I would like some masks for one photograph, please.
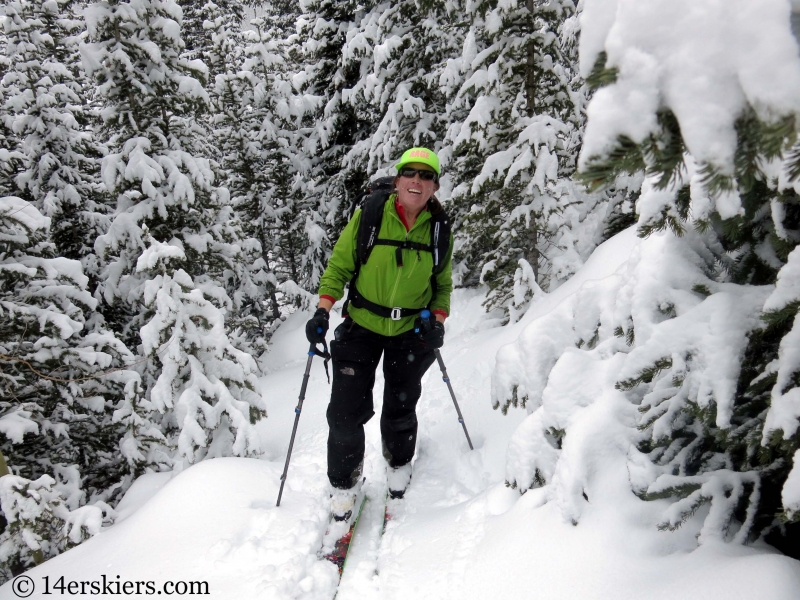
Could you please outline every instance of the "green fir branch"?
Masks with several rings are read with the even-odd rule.
[[[669,110],[660,110],[657,114],[657,119],[659,126],[659,132],[655,135],[650,137],[643,145],[643,153],[648,164],[646,171],[649,176],[656,178],[655,187],[662,190],[678,184],[685,169],[684,157],[686,150],[678,120],[674,113]],[[688,212],[688,202],[685,210],[681,217],[685,219]]]
[[[586,83],[591,91],[595,91],[600,88],[610,85],[616,82],[618,77],[619,71],[617,67],[606,67],[608,56],[605,51],[601,51],[598,55],[591,72],[586,79]]]
[[[800,308],[800,300],[796,300],[779,309],[765,312],[759,317],[770,327],[786,327],[790,325],[790,322],[793,322]]]
[[[615,384],[615,388],[621,391],[629,391],[643,383],[650,383],[663,371],[672,367],[672,359],[669,357],[664,357],[657,360],[653,365],[642,370],[637,376],[627,379],[619,381]]]
[[[596,155],[589,158],[584,169],[576,174],[576,178],[591,192],[597,192],[613,186],[618,176],[624,174],[634,174],[645,170],[646,166],[642,152],[638,144],[626,136],[619,136],[615,145],[605,156]]]

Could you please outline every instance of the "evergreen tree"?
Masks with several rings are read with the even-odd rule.
[[[737,121],[738,136],[733,173],[727,175],[712,163],[697,165],[683,140],[678,119],[667,109],[659,114],[659,128],[638,145],[622,137],[607,156],[588,159],[583,176],[590,185],[600,186],[622,172],[646,171],[654,189],[665,193],[645,195],[639,207],[639,235],[668,229],[681,236],[691,225],[713,236],[709,245],[716,262],[708,267],[716,280],[759,286],[775,282],[800,236],[800,203],[788,180],[771,179],[770,163],[783,164],[786,173],[797,173],[792,146],[794,131],[793,119],[776,125],[762,122],[753,111],[746,111]],[[712,489],[727,489],[736,481],[738,507],[728,513],[727,520],[747,523],[745,541],[771,531],[770,541],[782,548],[789,548],[796,528],[788,530],[790,538],[781,540],[774,515],[781,511],[781,490],[792,468],[791,458],[800,445],[791,417],[777,420],[781,425],[766,426],[770,417],[778,412],[770,407],[797,385],[791,375],[798,367],[781,361],[791,343],[792,321],[797,309],[791,299],[764,313],[764,326],[751,329],[731,416],[721,419],[714,403],[702,410],[692,394],[684,394],[679,384],[672,394],[658,394],[657,402],[644,404],[642,427],[655,433],[669,406],[670,436],[654,435],[642,446],[657,462],[682,474],[650,493],[655,497],[679,496],[678,513],[664,526],[675,527],[695,513],[700,504],[725,502]],[[660,380],[686,381],[675,370],[686,370],[669,362],[653,364],[637,376],[620,382],[621,389],[633,389],[643,384],[655,387]],[[723,218],[725,202],[740,202],[740,214]],[[695,293],[712,294],[708,287],[700,286]],[[787,507],[786,519],[795,520],[794,513]],[[723,464],[730,465],[731,473],[721,470]]]
[[[84,80],[78,46],[83,24],[76,16],[76,3],[71,0],[21,0],[6,3],[5,31],[8,41],[8,70],[2,80],[5,98],[5,122],[18,139],[17,152],[24,157],[24,167],[16,174],[15,183],[21,194],[32,201],[45,215],[52,218],[51,233],[59,255],[92,263],[93,240],[107,228],[107,219],[99,202],[97,181],[99,150],[92,143],[84,97]]]
[[[237,56],[241,51],[241,30],[245,12],[244,3],[225,0],[194,2],[183,0],[177,0],[182,12],[181,35],[184,42],[183,57],[187,60],[199,60],[209,68],[205,82],[213,98],[216,76],[235,71]]]
[[[2,509],[8,526],[0,542],[0,561],[5,569],[19,562],[28,567],[38,538],[20,532],[30,518],[46,528],[52,520],[51,512],[58,508],[62,522],[68,512],[90,503],[114,502],[130,483],[132,473],[121,454],[119,442],[125,426],[113,417],[117,403],[137,401],[139,376],[125,366],[133,362],[131,354],[111,333],[101,327],[92,316],[98,303],[86,289],[88,280],[77,261],[56,256],[54,245],[47,240],[50,221],[31,204],[17,197],[0,198],[0,354],[0,387],[0,451],[10,466],[13,480],[3,481]],[[50,557],[65,547],[52,536],[43,556]],[[37,514],[29,517],[19,515],[30,509]],[[38,525],[33,526],[38,535],[45,535]]]
[[[796,406],[800,367],[797,350],[800,327],[796,316],[800,307],[800,292],[797,285],[800,263],[800,251],[796,245],[787,258],[787,264],[779,271],[776,289],[764,305],[765,330],[752,335],[747,364],[752,382],[746,392],[748,403],[752,405],[747,412],[752,413],[759,409],[759,417],[765,417],[762,439],[768,441],[767,448],[760,448],[763,462],[776,462],[792,455],[792,467],[780,491],[777,484],[771,485],[765,498],[766,510],[779,511],[781,520],[791,524],[794,535],[788,537],[787,542],[797,537],[797,529],[800,522],[800,497],[796,485],[792,486],[788,480],[798,477],[800,460],[800,437],[798,433],[800,414]],[[783,236],[776,236],[785,241],[790,231],[797,231],[800,227],[797,200],[793,199],[792,216],[784,220]],[[782,461],[780,477],[775,477],[775,483],[781,483],[788,464]],[[748,440],[752,449],[756,440]],[[758,428],[753,433],[762,433]]]
[[[19,194],[15,179],[24,162],[24,156],[17,149],[19,143],[17,138],[11,130],[11,117],[7,103],[8,90],[9,84],[4,83],[5,77],[10,68],[10,61],[8,57],[8,41],[5,30],[5,18],[0,29],[0,196]],[[5,14],[0,7],[0,17]]]
[[[106,314],[130,347],[139,347],[146,364],[143,383],[147,399],[161,415],[160,426],[177,467],[211,456],[254,454],[260,451],[252,425],[265,414],[263,400],[254,392],[256,365],[250,357],[233,347],[223,324],[233,306],[225,290],[226,280],[234,270],[240,251],[238,233],[227,190],[215,185],[205,114],[210,102],[203,82],[208,72],[203,62],[182,58],[181,10],[173,0],[95,3],[86,12],[91,43],[84,49],[97,79],[109,152],[103,161],[103,181],[118,202],[109,232],[97,240],[96,249],[106,264],[102,286]],[[129,409],[127,414],[132,420],[137,412]]]
[[[202,59],[209,69],[209,75],[208,80],[209,88],[213,91],[217,76],[234,71],[238,65],[238,56],[241,51],[241,27],[244,16],[244,7],[241,3],[228,0],[220,0],[216,2],[208,2],[203,5],[201,14],[203,18],[203,30],[205,34],[205,41],[203,45]]]
[[[247,154],[246,133],[249,106],[243,104],[241,81],[248,81],[239,77],[244,61],[244,38],[242,34],[243,4],[225,1],[207,2],[200,6],[184,2],[183,32],[186,37],[185,57],[201,57],[210,70],[206,83],[210,100],[210,109],[203,115],[208,119],[209,135],[214,160],[210,163],[217,181],[230,192],[236,222],[229,224],[240,242],[241,254],[230,266],[229,274],[225,279],[225,288],[233,304],[226,315],[228,329],[237,348],[256,354],[263,352],[269,339],[271,321],[264,299],[267,294],[262,278],[259,245],[238,224],[248,217],[235,210],[241,191],[241,180],[253,167]],[[273,304],[277,303],[274,287],[271,292]],[[275,307],[276,318],[280,314]]]
[[[213,20],[213,27],[209,24],[211,39],[208,55],[217,70],[210,92],[213,112],[210,116],[211,138],[218,157],[217,170],[220,180],[229,191],[237,222],[242,222],[240,258],[232,265],[232,273],[227,282],[228,293],[233,302],[233,308],[227,316],[229,329],[237,347],[259,354],[265,350],[272,321],[267,297],[276,319],[279,315],[274,277],[270,279],[264,272],[259,242],[250,236],[246,222],[249,218],[236,209],[242,196],[256,185],[253,147],[248,141],[252,110],[245,100],[249,79],[241,74],[244,57],[244,40],[239,21],[240,17],[238,9],[228,16],[217,7]]]
[[[349,37],[357,33],[357,27],[372,3],[326,0],[312,0],[304,4],[305,10],[298,20],[298,36],[302,44],[303,70],[299,73],[304,83],[302,90],[320,100],[314,118],[315,124],[310,133],[309,147],[313,150],[310,195],[318,198],[320,214],[324,216],[326,228],[334,239],[349,219],[357,196],[366,187],[371,176],[362,165],[348,163],[346,157],[352,148],[368,139],[372,131],[373,112],[351,101],[349,90],[356,86],[361,76],[363,59],[349,58],[345,51]]]
[[[317,124],[313,131],[315,195],[326,202],[319,207],[334,239],[352,214],[355,199],[382,168],[393,174],[392,164],[406,148],[419,145],[441,150],[447,123],[443,118],[446,100],[440,78],[448,57],[460,47],[461,39],[456,20],[463,16],[460,5],[451,2],[337,3],[321,0],[309,3],[299,23],[304,45],[305,68],[302,74],[309,92],[321,98]],[[442,182],[445,197],[448,189],[447,179]],[[448,156],[442,155],[442,163],[446,165]]]
[[[324,267],[327,240],[317,208],[319,201],[309,193],[310,165],[306,147],[303,143],[315,105],[315,99],[297,90],[291,80],[292,46],[283,37],[285,27],[280,19],[259,18],[252,21],[255,30],[246,32],[245,59],[239,76],[231,80],[233,95],[238,98],[239,123],[238,148],[232,170],[236,175],[235,203],[249,237],[257,242],[261,255],[251,275],[252,279],[266,289],[265,297],[270,298],[271,319],[277,318],[279,310],[277,291],[298,301],[310,298],[310,291],[315,289]]]
[[[445,100],[438,81],[447,58],[460,46],[459,31],[453,24],[459,14],[446,2],[415,3],[410,1],[390,4],[378,3],[361,19],[357,35],[353,35],[345,51],[347,59],[360,66],[360,77],[354,86],[347,90],[348,100],[355,105],[356,110],[372,116],[371,135],[349,151],[345,163],[362,165],[369,174],[384,166],[390,166],[408,147],[423,146],[436,150],[441,148],[445,130],[444,114]]]
[[[215,4],[212,2],[192,2],[188,0],[177,0],[177,3],[181,10],[181,37],[184,42],[183,56],[188,60],[198,59],[203,60],[204,56],[204,50],[207,46],[208,39],[205,33],[204,26],[204,10],[210,4]]]
[[[624,125],[603,130],[603,107],[617,102],[625,86],[639,87],[656,67],[655,63],[622,72],[606,53],[597,51],[590,79],[600,88],[595,96],[596,112],[591,107],[580,176],[594,190],[614,184],[620,176],[647,173],[637,204],[639,234],[644,237],[666,229],[681,237],[692,227],[704,234],[706,273],[712,283],[697,283],[690,291],[712,301],[727,290],[719,284],[739,284],[746,293],[754,286],[787,282],[795,270],[790,258],[800,236],[800,204],[795,188],[800,171],[797,146],[797,116],[778,98],[758,99],[764,88],[749,90],[748,102],[734,111],[717,112],[716,136],[697,136],[697,130],[711,115],[703,107],[715,106],[741,84],[739,78],[722,78],[707,90],[693,90],[690,104],[671,106],[667,91],[651,86],[653,92]],[[794,294],[776,292],[764,307],[762,321],[749,324],[748,343],[742,353],[737,385],[730,405],[692,384],[703,367],[676,349],[618,382],[618,388],[643,398],[641,429],[649,435],[641,447],[663,475],[646,489],[651,496],[676,499],[662,526],[673,529],[694,516],[701,504],[711,505],[707,526],[743,542],[768,532],[768,540],[787,552],[796,545],[797,523],[785,527],[774,515],[782,512],[783,521],[796,521],[795,500],[781,497],[794,468],[792,460],[799,446],[797,412],[787,411],[785,399],[796,393],[798,365],[792,361],[793,321],[798,308]],[[718,22],[712,10],[698,14],[712,30]],[[703,64],[710,73],[727,72],[725,65]],[[626,326],[619,333],[635,343],[636,331]],[[772,78],[772,61],[756,68]],[[764,35],[789,39],[788,29]],[[687,37],[686,47],[707,42]],[[731,43],[725,36],[715,38],[717,46]],[[616,105],[618,110],[630,109],[628,100]],[[784,44],[785,51],[795,53],[795,44]],[[646,17],[661,18],[655,10]]]
[[[231,201],[243,226],[242,260],[237,262],[231,295],[235,306],[231,326],[236,331],[237,343],[242,347],[250,347],[256,352],[265,350],[272,324],[279,322],[281,312],[277,292],[278,281],[270,267],[268,233],[258,213],[252,220],[246,208],[255,202],[254,196],[262,184],[261,179],[259,144],[251,142],[251,129],[256,127],[251,108],[246,102],[249,97],[250,81],[246,74],[237,70],[218,76],[216,84],[216,95],[219,112],[214,119],[214,134],[221,157],[220,167],[225,176],[225,183],[231,194]]]
[[[447,108],[453,120],[447,141],[453,146],[455,186],[453,196],[458,234],[456,268],[463,286],[484,282],[489,286],[486,308],[502,307],[514,318],[523,311],[529,299],[540,287],[547,289],[570,277],[599,240],[590,218],[582,236],[578,232],[589,213],[602,206],[602,198],[585,195],[571,183],[580,141],[582,97],[577,70],[576,44],[577,18],[573,2],[530,1],[509,3],[481,2],[478,8],[478,17],[469,29],[461,57],[447,70],[453,91]]]

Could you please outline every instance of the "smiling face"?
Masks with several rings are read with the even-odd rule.
[[[425,207],[428,201],[439,188],[439,184],[432,181],[422,180],[417,173],[413,178],[398,176],[395,180],[395,188],[397,191],[397,198],[401,205],[405,208],[406,214],[415,218]],[[430,166],[420,163],[410,163],[404,166],[411,168],[421,170],[434,171]]]

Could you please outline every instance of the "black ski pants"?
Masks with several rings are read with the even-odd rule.
[[[421,391],[421,378],[435,360],[433,350],[423,342],[413,330],[397,336],[385,336],[372,332],[347,318],[335,331],[331,347],[333,370],[332,393],[326,416],[329,426],[328,449],[328,476],[332,486],[346,489],[352,487],[360,476],[365,450],[364,426],[374,414],[373,395],[376,368],[382,355],[385,383],[383,404],[380,425],[384,454],[392,467],[398,467],[411,462],[415,451],[418,421],[415,410]]]

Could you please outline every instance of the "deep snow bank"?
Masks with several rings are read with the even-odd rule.
[[[298,591],[315,585],[330,590],[337,574],[331,564],[317,561],[315,551],[321,540],[320,530],[328,514],[319,494],[300,493],[290,489],[285,494],[284,506],[275,510],[279,472],[277,464],[252,459],[222,458],[201,462],[166,482],[164,475],[149,475],[137,480],[120,505],[121,520],[85,543],[26,573],[34,582],[36,590],[32,598],[49,598],[60,593],[51,589],[51,595],[45,595],[44,577],[48,575],[51,587],[63,575],[67,584],[71,581],[102,581],[103,575],[108,581],[154,582],[158,594],[166,582],[208,582],[211,598],[298,598]],[[0,591],[0,598],[14,598],[8,583]]]

